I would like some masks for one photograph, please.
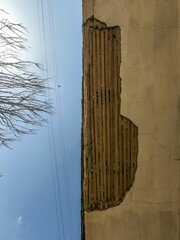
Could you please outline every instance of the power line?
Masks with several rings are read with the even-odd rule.
[[[68,213],[68,217],[69,227],[71,235],[71,239],[74,239],[73,223],[72,218],[72,212],[70,200],[69,185],[69,181],[67,172],[67,168],[66,161],[67,163],[66,155],[64,137],[63,124],[61,108],[60,91],[59,87],[58,87],[58,91],[56,91],[57,114],[58,120],[58,129],[60,140],[61,149],[62,153],[63,173],[65,185],[65,190],[67,202]],[[52,2],[49,0],[48,3],[49,16],[50,28],[51,42],[53,49],[53,70],[54,74],[55,86],[59,86],[58,79],[59,79],[57,68],[56,48],[55,43],[54,28],[53,13],[52,6]]]
[[[48,126],[49,143],[50,147],[50,155],[51,165],[53,180],[53,184],[55,199],[56,210],[56,214],[58,226],[58,231],[59,239],[61,239],[61,233],[60,228],[62,225],[62,231],[63,239],[65,239],[64,223],[62,211],[61,196],[60,190],[59,175],[58,166],[57,162],[55,144],[54,139],[55,139],[54,135],[54,131],[53,124],[50,124],[50,127]],[[44,12],[44,8],[43,1],[41,0],[41,2],[40,7],[37,0],[38,12],[38,18],[41,42],[41,47],[44,46],[44,53],[45,65],[46,69],[48,69],[47,52],[47,47],[46,38],[45,27]],[[39,8],[40,8],[41,8],[41,15],[42,25],[41,27],[40,24],[40,12]],[[49,122],[51,122],[50,116],[49,118]],[[41,28],[42,26],[42,33],[40,28]],[[43,36],[42,38],[41,36],[41,32]],[[46,98],[48,98],[47,96],[46,94]],[[61,219],[61,223],[60,225],[60,221]],[[60,215],[59,213],[60,210]]]

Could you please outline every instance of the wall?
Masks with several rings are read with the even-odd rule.
[[[83,184],[83,207],[85,211],[102,210],[118,205],[124,198],[126,193],[129,189],[134,181],[135,174],[137,167],[138,141],[138,128],[127,118],[120,114],[120,107],[121,103],[120,98],[121,94],[120,63],[121,58],[120,51],[120,27],[109,27],[92,17],[83,25],[83,91],[82,104],[83,108],[82,140]]]
[[[180,154],[179,150],[180,138],[180,70],[179,66],[180,54],[180,40],[179,17],[180,3],[176,0],[153,0],[149,1],[141,0],[83,0],[83,21],[94,15],[96,18],[110,26],[120,26],[121,30],[121,58],[120,75],[122,79],[121,86],[121,114],[129,118],[132,122],[138,126],[138,146],[139,150],[138,157],[138,166],[133,186],[126,196],[124,200],[119,206],[102,211],[97,211],[85,213],[85,239],[88,240],[145,240],[179,240],[180,234],[180,210],[179,187]]]

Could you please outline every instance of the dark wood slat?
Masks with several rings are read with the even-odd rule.
[[[93,80],[92,78],[93,86],[93,96],[92,94],[93,102],[93,115],[94,139],[94,145],[95,153],[94,158],[92,162],[93,162],[93,182],[92,186],[93,190],[92,194],[93,198],[93,208],[95,207],[94,204],[96,203],[97,199],[97,170],[98,154],[98,150],[97,143],[98,145],[97,127],[97,112],[96,95],[97,88],[96,83],[96,77],[97,79],[96,72],[96,45],[95,32],[96,31],[92,30],[92,45],[93,63],[93,68],[92,66],[93,72]]]
[[[106,70],[106,97],[107,115],[107,157],[108,161],[107,168],[107,182],[108,190],[107,188],[108,196],[108,201],[106,202],[110,202],[111,201],[111,197],[110,190],[111,192],[110,181],[111,181],[110,174],[110,160],[111,156],[110,151],[111,147],[110,138],[110,106],[109,101],[110,103],[110,98],[109,93],[110,89],[109,85],[110,87],[109,77],[110,79],[108,68],[109,70],[109,57],[110,59],[109,52],[109,42],[108,40],[109,36],[109,32],[107,28],[105,31],[105,37],[106,45],[105,43],[106,60],[105,58],[106,62],[105,64]]]
[[[123,160],[124,172],[123,170],[124,182],[123,191],[125,194],[127,186],[126,173],[126,135],[127,137],[126,132],[126,120],[124,117],[123,126]]]
[[[101,63],[101,84],[102,88],[101,92],[102,96],[101,102],[102,106],[102,151],[103,167],[102,172],[103,170],[103,193],[102,200],[104,204],[106,200],[106,184],[107,186],[106,179],[106,168],[107,162],[106,145],[106,125],[105,108],[105,103],[106,105],[105,98],[106,85],[105,70],[105,35],[104,31],[101,31],[101,46],[100,50],[101,56],[100,55]]]
[[[130,177],[130,134],[131,136],[130,131],[130,122],[127,118],[127,170],[126,168],[127,174],[126,173],[127,179],[127,188],[129,189],[131,184]]]

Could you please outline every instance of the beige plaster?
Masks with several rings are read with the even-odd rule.
[[[179,180],[180,152],[180,54],[180,23],[179,25],[180,3],[178,0],[104,0],[83,0],[83,21],[93,15],[98,19],[110,26],[119,25],[121,29],[121,60],[120,75],[122,79],[121,106],[121,113],[133,121],[139,127],[139,135],[138,139],[139,143],[138,166],[134,184],[122,203],[118,206],[105,211],[88,213],[85,214],[85,240],[180,240],[180,202],[179,195],[180,184]]]

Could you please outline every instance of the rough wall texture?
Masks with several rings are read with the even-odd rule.
[[[122,203],[118,206],[104,211],[85,212],[85,240],[120,240],[118,239],[126,240],[179,240],[180,236],[180,202],[179,195],[180,137],[180,36],[179,20],[180,4],[179,0],[154,0],[150,1],[140,0],[83,0],[83,18],[84,22],[92,15],[109,26],[120,26],[121,30],[121,65],[120,73],[122,80],[121,107],[121,113],[136,123],[139,129],[138,142],[139,149],[138,158],[138,168],[133,186]]]
[[[85,211],[92,211],[96,209],[103,210],[117,205],[123,200],[126,193],[133,184],[137,165],[138,141],[138,128],[128,119],[120,115],[120,104],[121,82],[119,70],[120,70],[120,28],[116,26],[114,27],[108,27],[103,23],[91,16],[83,26],[83,115],[82,131],[83,135],[82,150],[83,172],[83,207]]]

